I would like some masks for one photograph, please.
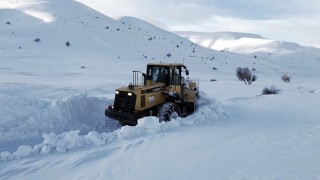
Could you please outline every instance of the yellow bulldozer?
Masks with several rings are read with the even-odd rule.
[[[120,122],[121,125],[136,125],[139,118],[147,116],[157,116],[160,122],[165,121],[169,121],[178,117],[184,117],[194,112],[196,108],[197,104],[199,85],[198,81],[192,80],[189,79],[189,71],[185,65],[178,63],[151,63],[147,65],[146,73],[138,71],[133,71],[133,81],[128,86],[117,88],[115,91],[115,97],[113,105],[108,106],[105,111],[105,115]],[[182,76],[183,72],[187,77]]]

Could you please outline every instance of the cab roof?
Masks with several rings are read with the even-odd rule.
[[[149,63],[146,65],[151,66],[186,66],[184,64],[178,63]]]

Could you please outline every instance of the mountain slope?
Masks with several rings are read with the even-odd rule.
[[[300,45],[296,43],[288,42],[277,41],[264,38],[259,35],[246,33],[228,32],[205,33],[197,32],[175,32],[175,33],[192,41],[204,47],[209,48],[215,50],[232,52],[245,55],[270,62],[274,65],[279,65],[274,69],[278,69],[281,72],[288,72],[291,74],[300,73],[298,74],[308,75],[300,71],[304,71],[301,69],[307,69],[313,72],[317,72],[315,64],[319,64],[320,58],[320,49],[312,47],[305,47]]]
[[[105,51],[104,58],[111,59],[125,58],[143,59],[145,54],[150,58],[157,59],[157,61],[166,59],[166,53],[172,53],[173,58],[184,58],[174,55],[190,50],[189,54],[192,53],[191,43],[175,35],[152,26],[137,20],[130,20],[124,18],[117,21],[107,17],[75,2],[69,0],[67,1],[44,1],[41,8],[48,9],[47,13],[51,14],[52,18],[50,22],[45,22],[39,19],[25,14],[16,10],[4,10],[4,17],[1,21],[2,37],[4,40],[1,45],[2,52],[7,54],[10,53],[18,54],[23,57],[23,51],[33,52],[38,55],[44,54],[56,57],[60,54],[66,55],[67,54],[79,54],[79,57],[72,57],[77,58],[84,56],[89,59],[91,55],[97,52]],[[65,44],[68,40],[71,44],[70,48],[65,48]],[[70,9],[75,7],[78,11],[65,11],[65,9]],[[78,52],[86,48],[87,53],[80,53]],[[37,38],[41,39],[39,43],[33,42]],[[5,43],[12,44],[9,47]],[[177,45],[182,46],[177,49]],[[153,50],[158,48],[158,52]],[[63,9],[59,8],[64,5]],[[50,51],[45,50],[50,49]]]
[[[180,31],[175,32],[175,33],[205,47],[216,50],[225,50],[242,54],[256,53],[262,52],[269,53],[281,53],[292,52],[302,50],[312,50],[316,52],[320,51],[319,49],[311,47],[304,47],[296,43],[290,42],[285,42],[272,40],[264,38],[260,35],[247,33],[231,32],[211,32],[213,33],[205,32],[196,32]]]

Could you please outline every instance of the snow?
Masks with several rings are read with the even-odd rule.
[[[158,28],[148,23],[132,17],[123,17],[115,20],[71,0],[58,1],[0,1],[0,10],[0,179],[56,179],[58,174],[60,179],[320,179],[320,112],[318,111],[320,95],[320,49],[305,47],[292,43],[270,40],[254,34],[225,32],[214,34],[206,34],[204,43],[196,42],[207,47],[216,47],[216,50],[205,48],[179,36]],[[139,120],[137,126],[121,126],[115,121],[104,116],[104,109],[113,102],[115,88],[128,85],[132,79],[132,70],[145,71],[145,65],[150,62],[183,62],[190,70],[190,78],[199,79],[200,97],[197,111],[188,117],[160,123],[158,117],[145,117]],[[237,79],[234,71],[239,67],[255,68],[258,79],[250,85],[246,85]],[[263,88],[274,85],[282,91],[276,95],[261,96]],[[44,15],[37,16],[24,13],[26,9],[42,12],[53,18],[49,21],[45,21]],[[290,73],[291,83],[284,83],[281,79],[282,73]],[[65,44],[66,40],[72,44],[68,48]],[[193,32],[192,37],[197,36],[201,39],[199,34]],[[35,42],[34,38],[41,38],[40,42]],[[166,57],[169,52],[172,56]]]
[[[103,112],[109,101],[106,99],[94,97],[89,97],[84,93],[79,93],[81,94],[69,97],[64,97],[51,101],[53,102],[42,101],[31,99],[25,99],[8,96],[1,96],[2,103],[1,114],[3,119],[1,122],[1,150],[8,148],[17,148],[14,146],[10,145],[11,147],[6,147],[6,144],[11,141],[38,141],[42,139],[42,134],[51,132],[60,133],[75,129],[79,130],[83,133],[87,133],[93,130],[100,132],[105,132],[112,131],[118,128],[120,126],[114,121],[110,121],[106,124]],[[35,142],[31,144],[35,145]]]
[[[21,157],[25,157],[30,155],[32,151],[32,150],[31,146],[21,145],[23,146],[19,146],[19,147],[15,153],[14,156],[15,154],[15,156],[20,158]]]

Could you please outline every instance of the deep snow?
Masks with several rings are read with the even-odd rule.
[[[115,20],[70,0],[0,2],[0,175],[0,179],[56,179],[58,174],[58,179],[320,179],[320,112],[318,111],[320,95],[320,54],[318,49],[269,40],[257,35],[234,33],[219,34],[215,40],[223,41],[227,37],[233,41],[251,39],[245,44],[239,43],[231,47],[229,41],[221,52],[204,48],[190,41],[134,18],[126,17]],[[188,67],[192,78],[199,79],[201,94],[198,110],[190,116],[165,123],[158,123],[157,117],[148,117],[141,119],[136,127],[120,127],[117,122],[104,117],[104,108],[113,101],[115,88],[129,84],[132,79],[132,70],[144,71],[147,62],[184,62]],[[255,68],[258,80],[249,86],[238,80],[235,75],[235,71],[238,66]],[[277,95],[261,96],[262,89],[273,84],[282,91]],[[293,77],[290,83],[281,82],[280,76],[287,71]],[[68,47],[64,44],[68,41],[72,44]],[[41,42],[34,42],[37,37]]]

